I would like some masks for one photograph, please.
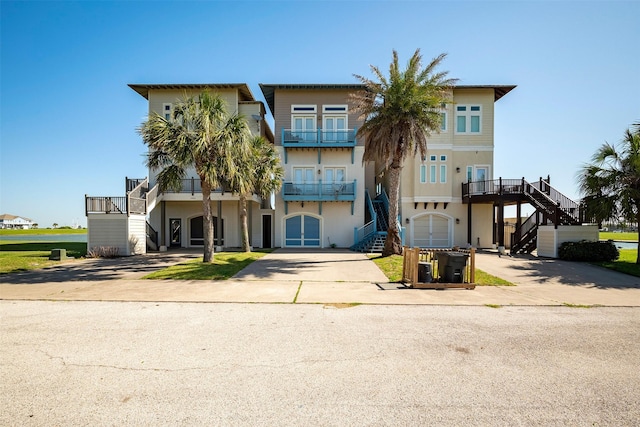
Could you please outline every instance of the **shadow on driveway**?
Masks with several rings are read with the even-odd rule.
[[[18,284],[22,285],[48,283],[76,282],[81,281],[103,281],[125,279],[135,279],[171,265],[202,256],[202,251],[181,250],[159,253],[155,253],[110,259],[91,259],[71,261],[55,266],[37,270],[0,275],[0,283],[7,284]]]

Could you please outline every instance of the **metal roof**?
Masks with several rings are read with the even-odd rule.
[[[360,90],[364,88],[364,84],[259,84],[271,112],[274,113],[274,94],[276,89],[312,90],[333,89],[341,89]],[[453,89],[494,89],[494,102],[497,101],[516,87],[516,85],[456,85]]]
[[[196,89],[204,89],[208,88],[213,89],[238,89],[240,96],[240,101],[252,101],[256,100],[251,91],[246,83],[202,83],[200,84],[128,84],[128,86],[148,100],[148,95],[150,90],[177,89],[189,90]]]

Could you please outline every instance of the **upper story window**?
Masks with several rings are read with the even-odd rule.
[[[162,109],[162,115],[165,119],[166,120],[171,120],[172,116],[172,104],[170,103],[164,103]]]
[[[447,155],[429,155],[429,165],[421,164],[419,170],[419,179],[420,183],[431,183],[429,184],[443,183],[443,184],[447,182],[447,167],[446,163],[447,159]]]
[[[481,105],[456,105],[456,133],[477,134],[481,133]]]

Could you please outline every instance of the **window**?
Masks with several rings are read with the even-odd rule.
[[[436,183],[436,172],[437,170],[436,165],[430,165],[429,182],[432,183]]]
[[[323,105],[323,111],[322,109],[323,114],[326,113],[345,113],[349,110],[347,105]]]
[[[163,106],[162,111],[162,115],[165,119],[166,120],[171,120],[172,114],[172,104],[168,103],[164,103]]]
[[[295,105],[295,104],[291,106],[291,112],[294,113],[316,113],[317,111],[317,106],[315,105]]]
[[[443,183],[447,183],[447,166],[445,163],[447,160],[447,155],[428,155],[430,164],[429,164],[427,169],[427,165],[421,164],[419,170],[419,177],[420,183],[431,183],[429,184]]]
[[[456,105],[456,133],[473,133],[477,134],[481,133],[481,107],[478,105]]]
[[[444,111],[440,113],[441,117],[440,131],[442,132],[446,132],[447,130],[447,115],[446,111]]]

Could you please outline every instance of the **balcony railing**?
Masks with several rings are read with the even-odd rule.
[[[334,147],[352,147],[356,145],[356,136],[357,129],[329,130],[325,130],[321,129],[304,131],[300,130],[286,129],[282,128],[282,145],[286,147],[311,148]]]
[[[202,193],[201,183],[199,178],[190,178],[181,180],[180,188],[176,190],[177,189],[168,189],[164,190],[164,193],[189,193],[192,195]],[[216,188],[211,190],[213,194],[214,193],[219,193],[230,192],[229,190],[221,188]]]
[[[354,201],[356,198],[356,179],[352,182],[346,182],[324,183],[320,181],[313,183],[303,183],[283,182],[282,196],[284,201]]]

